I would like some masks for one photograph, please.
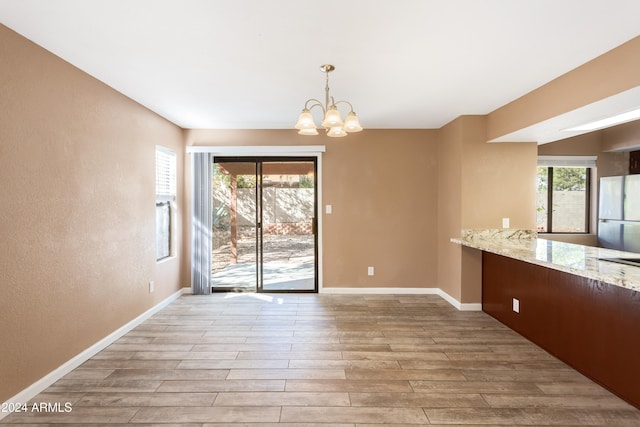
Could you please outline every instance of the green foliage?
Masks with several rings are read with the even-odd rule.
[[[548,188],[548,168],[546,167],[538,167],[537,170],[537,187],[539,192],[545,192]]]
[[[314,186],[314,176],[312,175],[301,175],[299,181],[299,187],[302,188],[313,188]]]
[[[227,188],[231,188],[231,175],[222,171],[224,170],[216,165],[214,165],[213,170],[213,182],[214,188],[219,188],[223,187]],[[256,188],[256,179],[255,175],[239,175],[236,177],[237,181],[237,188]]]
[[[256,188],[256,176],[254,175],[238,175],[237,178],[237,187],[240,188]]]
[[[553,167],[553,191],[585,191],[586,189],[587,168],[561,167]],[[537,172],[537,186],[540,193],[548,190],[548,167],[538,167]]]
[[[218,188],[223,187],[230,188],[230,175],[223,173],[221,168],[217,164],[213,164],[213,184],[214,188]]]
[[[586,191],[586,177],[587,175],[586,168],[553,168],[553,186],[555,191]]]

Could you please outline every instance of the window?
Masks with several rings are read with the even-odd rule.
[[[543,233],[588,233],[590,217],[590,186],[592,165],[595,165],[595,158],[572,157],[568,158],[546,157],[541,156],[538,161],[537,180],[537,199],[536,203],[537,211],[537,231]]]
[[[156,258],[159,260],[169,257],[171,254],[171,209],[170,202],[156,202]]]
[[[155,159],[156,163],[156,259],[160,260],[171,256],[172,226],[172,214],[171,203],[175,200],[176,190],[176,158],[174,152],[163,147],[157,146]]]

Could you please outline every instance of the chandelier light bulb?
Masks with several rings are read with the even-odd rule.
[[[339,126],[339,127],[343,126],[343,122],[341,118],[340,113],[336,107],[332,105],[326,112],[322,125],[323,127],[328,128]]]
[[[359,120],[355,113],[351,110],[345,119],[343,128],[344,127],[345,131],[350,133],[353,132],[358,132],[363,130],[359,122]]]
[[[316,126],[310,111],[306,108],[302,110],[302,111],[295,126],[296,129],[316,129]]]

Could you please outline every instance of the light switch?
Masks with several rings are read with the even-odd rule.
[[[325,207],[325,210],[326,214],[331,214],[332,212],[332,205],[327,204]]]
[[[520,309],[520,304],[518,299],[514,298],[513,299],[512,308],[514,312],[519,313]]]

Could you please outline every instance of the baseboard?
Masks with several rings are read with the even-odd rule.
[[[352,287],[348,288],[330,287],[324,287],[319,290],[320,293],[333,294],[411,294],[430,294],[439,296],[449,303],[459,311],[481,311],[482,307],[481,303],[462,303],[457,300],[439,288],[360,288]]]
[[[457,300],[451,296],[447,293],[440,289],[438,289],[438,295],[440,296],[448,302],[453,306],[460,311],[482,311],[482,303],[462,303]]]
[[[321,293],[334,294],[438,294],[441,289],[435,288],[381,288],[383,287],[365,288],[351,287],[347,288],[339,287],[324,287],[318,291]]]
[[[31,385],[6,401],[1,405],[4,407],[11,403],[24,403],[29,401],[57,381],[78,367],[121,337],[162,309],[185,293],[191,293],[191,288],[181,288],[181,289],[107,336],[83,351]],[[0,411],[0,420],[8,415],[8,412]]]

